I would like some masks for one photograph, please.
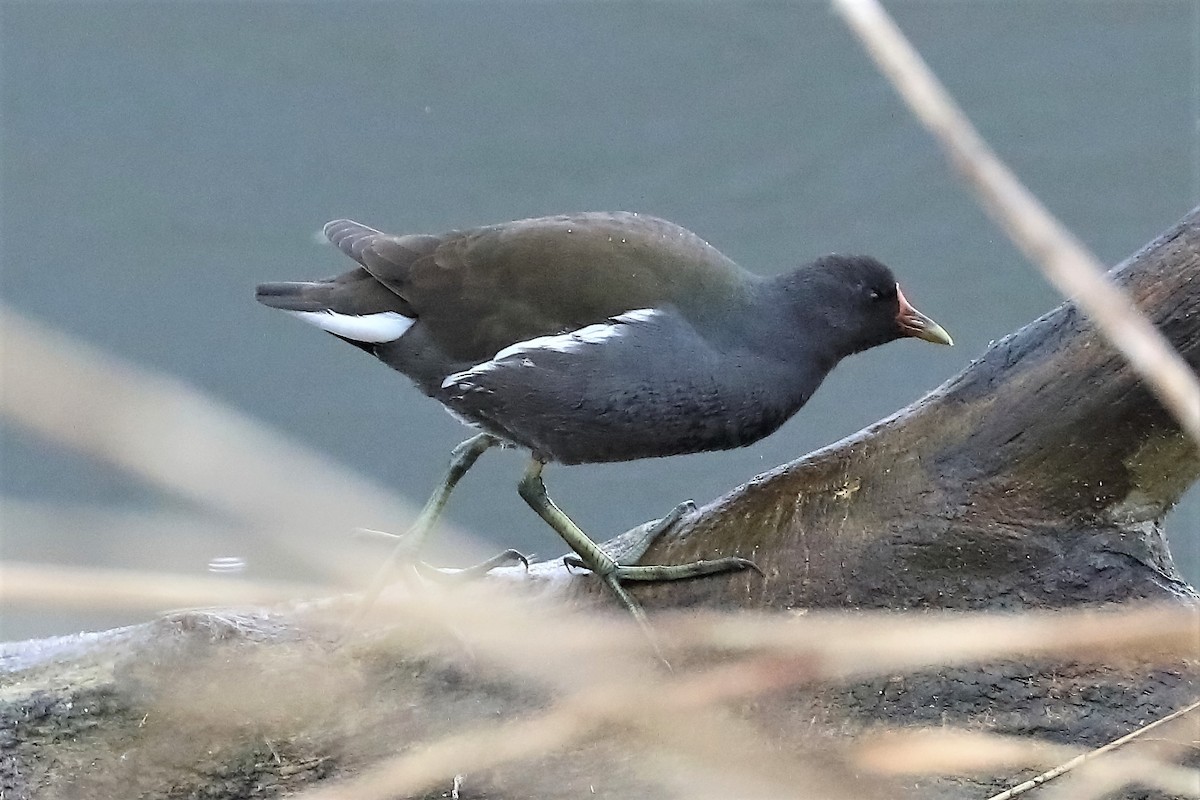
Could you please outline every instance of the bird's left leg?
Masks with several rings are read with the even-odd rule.
[[[366,614],[387,585],[396,566],[405,560],[420,565],[417,556],[427,542],[450,496],[457,484],[484,452],[500,443],[499,439],[487,433],[481,433],[462,442],[454,448],[446,475],[441,483],[427,501],[417,519],[406,533],[401,535],[383,534],[397,542],[365,590],[352,624],[354,624]],[[429,566],[430,573],[454,577],[467,577],[484,574],[495,567],[518,563],[528,564],[528,560],[516,550],[507,550],[502,553],[478,565],[461,570],[439,571]]]
[[[622,585],[622,581],[669,581],[757,568],[750,560],[736,557],[697,561],[678,565],[623,565],[606,552],[580,529],[548,496],[541,475],[545,463],[535,458],[530,463],[519,485],[520,495],[566,542],[578,557],[577,563],[595,573],[640,624],[646,625],[645,612]],[[634,542],[633,551],[640,547],[640,551],[631,554],[634,559],[640,556],[659,535],[676,522],[689,508],[684,503],[662,520],[651,525],[643,538]],[[627,551],[619,554],[628,557],[631,553]]]

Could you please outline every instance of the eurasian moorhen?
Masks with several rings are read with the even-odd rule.
[[[667,567],[622,565],[603,551],[548,498],[541,477],[543,465],[621,461],[748,446],[771,433],[801,408],[841,358],[905,336],[951,345],[947,331],[908,303],[887,266],[867,256],[828,255],[776,277],[749,273],[693,233],[670,222],[640,214],[595,212],[529,219],[434,235],[389,235],[346,219],[326,224],[325,235],[360,267],[323,281],[260,284],[256,299],[307,321],[369,353],[404,374],[466,424],[482,431],[456,448],[447,479],[430,500],[407,542],[419,548],[457,481],[487,447],[503,443],[529,449],[533,458],[519,486],[520,494],[640,620],[641,610],[619,583],[623,580],[665,580],[754,567],[746,559],[730,558]]]

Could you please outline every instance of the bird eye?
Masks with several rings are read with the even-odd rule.
[[[877,288],[867,285],[867,294],[868,300],[872,303],[877,303],[883,301],[889,301],[895,297],[895,291],[887,287]]]

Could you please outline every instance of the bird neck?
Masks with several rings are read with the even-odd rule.
[[[746,316],[752,328],[747,338],[756,343],[756,349],[792,364],[809,363],[823,375],[834,367],[840,360],[856,351],[850,342],[838,316],[820,299],[822,293],[807,270],[801,270],[764,279],[755,286],[754,312]]]

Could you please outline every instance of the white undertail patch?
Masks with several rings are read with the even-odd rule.
[[[574,331],[538,337],[510,345],[500,350],[490,359],[465,370],[449,375],[443,381],[441,386],[444,390],[461,383],[469,384],[474,377],[499,367],[504,360],[527,355],[537,351],[550,351],[564,353],[576,352],[590,345],[597,345],[621,335],[626,325],[648,321],[660,313],[654,309],[637,309],[622,314],[600,323],[589,325]]]
[[[289,314],[329,332],[357,342],[370,343],[381,343],[393,341],[399,338],[411,327],[415,320],[396,312],[385,312],[363,315],[351,315],[341,314],[330,311],[309,311],[287,310]]]

